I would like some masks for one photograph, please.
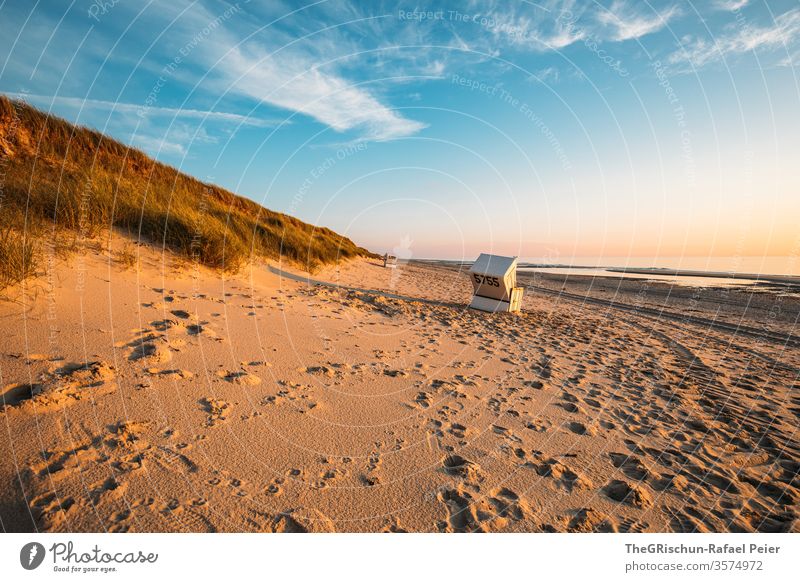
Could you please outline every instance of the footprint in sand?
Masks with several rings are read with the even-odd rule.
[[[331,367],[323,365],[317,366],[310,366],[303,368],[298,368],[297,372],[298,371],[307,373],[311,375],[330,377],[337,376],[337,372]]]
[[[457,423],[450,423],[446,431],[459,439],[463,439],[466,438],[470,431],[467,427],[461,424]]]
[[[173,499],[163,513],[176,521],[177,530],[184,533],[213,533],[217,532],[217,528],[213,524],[210,518],[209,511],[202,507],[198,507],[193,504],[193,500],[187,500],[182,502]]]
[[[621,480],[613,480],[608,483],[604,489],[605,494],[611,499],[618,502],[623,503],[642,509],[651,507],[653,504],[652,498],[648,492],[644,489]]]
[[[131,509],[124,509],[113,513],[110,517],[110,524],[107,528],[109,533],[123,533],[131,531],[131,524],[127,522],[132,515]]]
[[[618,527],[618,531],[621,533],[641,533],[646,532],[650,525],[646,522],[630,519],[632,518],[626,518],[621,520]]]
[[[375,450],[369,455],[364,475],[363,473],[360,477],[361,481],[368,486],[374,486],[380,483],[380,478],[378,472],[382,463],[379,450]],[[346,458],[342,461],[349,464],[352,459]]]
[[[171,446],[159,445],[153,449],[153,458],[159,465],[172,471],[185,471],[191,473],[196,473],[199,468],[191,459]]]
[[[277,497],[283,495],[283,484],[285,483],[285,479],[281,477],[276,477],[278,478],[273,479],[271,483],[265,488],[265,493],[271,496]]]
[[[0,404],[4,406],[14,407],[19,405],[28,400],[32,399],[43,391],[45,385],[36,383],[31,384],[27,383],[14,383],[6,386],[2,389],[2,394],[0,394]]]
[[[305,508],[299,508],[297,509],[290,509],[275,515],[267,525],[266,531],[270,531],[274,533],[332,533],[336,531],[334,524],[328,517],[318,510]]]
[[[556,403],[555,405],[560,407],[568,412],[576,414],[585,414],[585,411],[578,405],[572,402],[565,401],[565,402]]]
[[[430,397],[427,393],[423,392],[419,392],[413,401],[416,406],[423,409],[427,409],[431,406],[431,402]]]
[[[55,492],[51,491],[40,495],[32,499],[30,506],[31,513],[41,529],[51,532],[61,530],[68,522],[70,515],[78,512],[74,498],[70,496],[60,496]]]
[[[256,532],[285,533],[332,533],[336,531],[333,521],[324,514],[318,510],[301,507],[285,510],[276,514],[269,513],[261,510],[251,509],[246,521]]]
[[[37,383],[18,383],[6,385],[2,390],[0,402],[7,410],[16,410],[30,412],[34,410],[38,413],[58,410],[90,396],[96,398],[110,393],[116,390],[115,369],[101,360],[84,363],[70,363],[42,375]]]
[[[125,421],[114,424],[109,428],[111,435],[105,442],[108,446],[127,449],[134,448],[138,448],[142,441],[142,432],[149,426],[149,422]]]
[[[108,498],[117,499],[124,495],[127,488],[127,482],[121,482],[114,477],[108,477],[107,479],[89,486],[89,498],[93,506]]]
[[[386,533],[408,533],[408,530],[403,527],[397,517],[393,517],[387,525],[382,528],[381,532]]]
[[[245,371],[239,370],[241,371],[217,371],[217,376],[228,382],[241,385],[257,385],[261,383],[261,378]]]
[[[596,435],[596,431],[592,426],[588,426],[581,422],[573,421],[566,424],[566,427],[572,432],[577,435],[592,436]]]
[[[661,491],[672,491],[682,493],[689,490],[689,481],[685,476],[678,474],[664,474],[655,480],[654,487]]]
[[[29,506],[40,528],[56,531],[72,525],[69,518],[77,507],[81,509],[72,517],[79,520],[84,511],[89,511],[100,519],[109,520],[113,527],[121,531],[127,528],[127,519],[115,520],[119,512],[125,510],[123,501],[129,489],[129,478],[135,475],[135,471],[142,468],[145,458],[149,458],[154,449],[144,436],[148,422],[126,421],[108,427],[109,432],[74,444],[70,448],[44,451],[42,462],[30,465],[30,485],[33,497]]]
[[[523,381],[523,385],[529,388],[537,390],[542,390],[544,386],[543,382],[538,380],[529,380],[527,381]]]
[[[182,369],[167,369],[161,370],[157,368],[149,368],[145,371],[152,376],[158,376],[162,378],[175,379],[173,380],[182,379],[191,379],[195,376],[192,372]]]
[[[543,459],[540,458],[535,461],[529,461],[524,464],[527,466],[533,467],[540,476],[554,479],[558,486],[570,493],[591,488],[593,483],[587,478],[577,472],[572,470],[556,459],[552,458]]]
[[[496,424],[492,424],[491,428],[494,433],[502,437],[506,440],[513,443],[518,443],[523,442],[521,438],[515,435],[511,429]]]
[[[277,383],[283,387],[275,394],[264,397],[261,402],[261,406],[271,406],[287,404],[291,405],[296,411],[303,414],[317,408],[318,403],[308,395],[310,387],[302,384],[282,380]]]
[[[461,533],[501,531],[509,526],[511,522],[527,519],[532,513],[526,502],[510,489],[500,488],[494,490],[487,496],[477,496],[460,486],[452,489],[444,489],[438,492],[437,499],[445,506],[447,513],[446,521],[439,522],[437,526],[440,531]]]
[[[442,462],[444,472],[450,475],[463,479],[466,484],[473,485],[477,485],[486,479],[478,464],[459,455],[452,454],[446,456]]]
[[[162,332],[168,331],[172,329],[179,328],[183,326],[181,322],[175,319],[167,318],[168,319],[159,320],[151,322],[151,324],[155,330]]]
[[[525,428],[532,430],[536,432],[546,432],[550,428],[551,424],[548,422],[538,419],[532,419],[525,422]]]
[[[128,357],[129,361],[143,361],[152,364],[156,364],[168,362],[172,359],[172,352],[165,346],[160,346],[153,342],[144,342],[135,346],[130,353]]]
[[[212,427],[227,420],[230,409],[230,404],[225,401],[208,397],[204,397],[198,402],[201,404],[202,410],[208,414],[205,424],[208,427]]]
[[[212,337],[216,337],[215,333],[207,324],[203,323],[196,324],[186,325],[186,331],[188,335],[193,336],[200,336],[200,335]]]
[[[650,476],[650,471],[641,460],[634,456],[621,453],[609,453],[613,465],[629,477],[638,481],[642,481]]]
[[[85,363],[70,363],[59,368],[55,371],[54,376],[62,380],[78,384],[83,387],[96,387],[107,383],[115,378],[115,369],[107,363],[100,361],[94,361]]]
[[[582,533],[617,533],[617,527],[613,519],[603,513],[590,508],[582,508],[576,512],[570,521],[567,527],[567,532]]]
[[[334,482],[347,476],[347,471],[340,468],[335,467],[324,470],[319,476],[319,479],[312,486],[317,489],[323,489],[333,484]]]

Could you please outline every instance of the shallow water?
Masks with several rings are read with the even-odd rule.
[[[683,271],[741,273],[760,273],[766,278],[770,276],[800,276],[800,257],[794,256],[722,256],[716,257],[684,256],[655,256],[651,257],[635,256],[605,256],[601,257],[520,257],[519,264],[590,267],[601,269],[613,266],[619,268],[660,268]]]
[[[764,282],[751,279],[744,279],[732,278],[658,274],[658,273],[649,274],[611,271],[607,269],[600,268],[562,267],[519,267],[518,273],[543,273],[565,275],[569,276],[608,277],[631,279],[640,279],[665,282],[677,285],[693,287],[727,287],[750,286]]]

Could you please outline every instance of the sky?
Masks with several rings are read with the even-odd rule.
[[[354,2],[323,0],[316,2],[75,0],[71,2],[7,0],[0,5],[0,91],[75,122],[95,128],[203,180],[213,182],[274,209],[335,230],[372,250],[413,258],[471,259],[482,251],[565,263],[572,257],[631,257],[800,256],[800,85],[795,64],[800,62],[800,5],[797,0],[611,1]]]

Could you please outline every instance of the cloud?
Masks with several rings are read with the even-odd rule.
[[[156,158],[160,158],[164,156],[173,156],[182,158],[186,157],[187,152],[185,147],[181,144],[177,142],[169,141],[163,138],[142,134],[136,134],[131,137],[130,142],[131,145],[146,151]]]
[[[716,8],[720,10],[731,11],[735,11],[740,9],[749,4],[749,0],[715,0],[713,4]]]
[[[435,60],[427,66],[424,71],[427,75],[439,77],[443,75],[445,68],[445,63],[441,60]]]
[[[600,11],[597,16],[598,22],[610,29],[610,36],[612,40],[621,41],[636,39],[658,31],[668,24],[670,20],[680,15],[680,10],[677,5],[673,5],[661,11],[648,15],[638,13],[623,0],[615,0],[609,9]]]
[[[232,113],[190,109],[159,107],[151,107],[128,103],[72,97],[38,95],[23,93],[6,93],[10,97],[23,100],[30,103],[48,107],[59,106],[80,109],[86,112],[99,110],[128,115],[136,115],[140,117],[170,117],[176,119],[194,119],[202,121],[211,121],[233,123],[256,127],[269,127],[277,125],[278,121],[258,118]]]
[[[217,138],[211,135],[202,127],[197,128],[183,123],[171,124],[167,131],[160,128],[137,127],[130,136],[129,143],[146,151],[159,159],[165,156],[171,156],[183,158],[187,157],[191,148],[197,144],[214,144],[218,142]]]
[[[382,103],[370,91],[351,83],[335,73],[324,70],[312,56],[300,50],[288,50],[272,55],[254,43],[244,46],[235,46],[228,50],[215,70],[222,75],[227,90],[263,102],[309,116],[339,132],[351,130],[360,131],[366,139],[381,141],[412,135],[425,127],[422,123],[406,118]]]
[[[762,26],[747,25],[725,35],[721,35],[711,40],[689,35],[684,37],[681,42],[682,47],[669,56],[669,62],[676,64],[687,64],[695,68],[699,68],[724,59],[729,56],[753,51],[768,50],[783,48],[788,50],[800,36],[800,9],[796,8],[778,16],[774,20],[772,26]]]
[[[180,20],[173,29],[172,43],[180,48],[209,22],[216,22],[214,30],[192,46],[191,63],[202,75],[201,88],[216,94],[223,92],[307,116],[339,132],[353,131],[359,139],[388,140],[412,135],[424,128],[425,124],[406,118],[384,102],[380,94],[384,83],[367,86],[359,83],[364,74],[346,76],[344,71],[363,58],[362,53],[377,24],[348,6],[321,6],[315,11],[296,9],[277,10],[278,17],[263,15],[264,8],[254,3],[237,9],[236,18],[220,20],[212,11],[212,7],[193,3],[191,16]],[[353,23],[347,27],[333,25],[342,20]]]
[[[780,67],[795,67],[796,63],[800,63],[800,50],[794,50],[793,52],[787,55],[776,64]]]
[[[488,28],[498,42],[502,42],[512,47],[532,49],[539,51],[558,51],[574,44],[590,41],[600,42],[607,41],[618,42],[639,38],[658,31],[683,13],[676,4],[646,14],[637,9],[636,5],[625,0],[615,0],[608,9],[601,8],[595,9],[588,3],[580,4],[573,2],[549,3],[538,10],[532,9],[524,11],[504,7],[493,13]]]
[[[550,66],[535,72],[532,77],[542,82],[547,83],[558,83],[560,79],[560,73],[558,69],[554,67]]]
[[[533,7],[514,8],[510,5],[499,8],[493,5],[485,14],[478,13],[477,23],[492,34],[495,46],[499,43],[504,43],[511,47],[531,49],[542,51],[563,49],[585,38],[586,31],[576,26],[577,19],[573,16],[571,1],[543,9],[537,6]]]
[[[569,46],[586,38],[586,33],[582,30],[563,28],[565,27],[559,27],[550,34],[540,34],[537,39],[548,48],[558,50]]]
[[[220,123],[224,126],[237,126],[268,127],[278,125],[278,121],[251,117],[233,113],[160,107],[143,108],[135,104],[89,99],[21,93],[5,93],[9,96],[57,112],[64,109],[75,109],[75,114],[69,116],[77,123],[86,124],[121,137],[132,146],[138,147],[159,158],[169,156],[186,157],[190,146],[217,143],[219,138],[205,128],[214,122],[214,129],[219,129]],[[224,127],[222,132],[227,132],[228,128]],[[170,120],[165,123],[163,118]]]
[[[167,128],[146,122],[142,124],[138,124],[127,131],[129,144],[144,150],[154,157],[161,159],[166,156],[185,158],[190,156],[191,149],[199,145],[218,143],[218,137],[208,133],[205,127],[192,125],[191,123],[177,122],[170,123]]]

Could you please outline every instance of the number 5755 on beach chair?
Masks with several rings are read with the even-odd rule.
[[[516,278],[517,258],[486,254],[482,253],[471,267],[469,273],[474,290],[474,294],[470,307],[479,310],[491,312],[504,311],[515,312],[520,310],[523,288],[516,286]]]

